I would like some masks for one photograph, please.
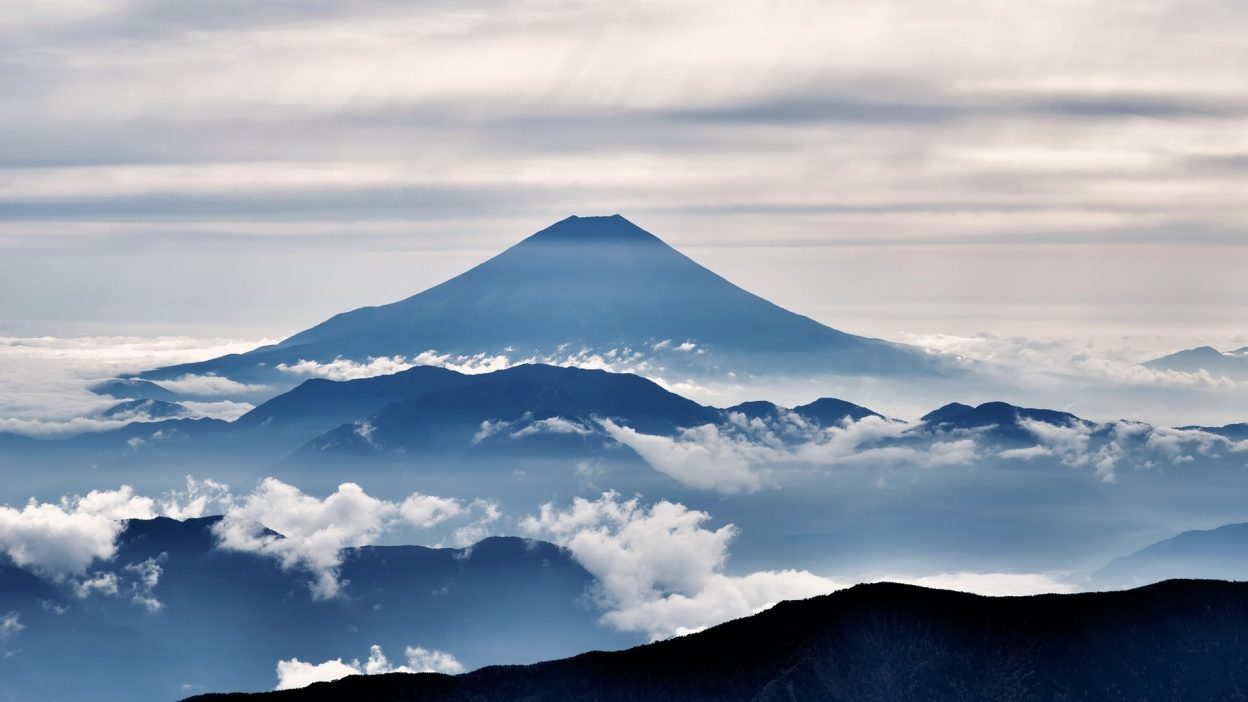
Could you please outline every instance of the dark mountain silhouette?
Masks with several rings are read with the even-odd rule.
[[[1222,526],[1214,529],[1185,531],[1171,538],[1160,541],[1131,554],[1115,559],[1092,575],[1093,583],[1103,587],[1131,587],[1175,577],[1210,578],[1242,581],[1248,579],[1248,522]]]
[[[236,430],[260,430],[302,437],[306,440],[340,425],[367,417],[389,404],[420,396],[433,391],[462,386],[473,382],[472,376],[433,366],[418,366],[394,374],[346,381],[333,381],[319,378],[307,380],[295,388],[263,403],[234,422]]]
[[[191,698],[200,701],[264,700],[299,702],[358,699],[374,702],[557,702],[667,702],[778,702],[782,700],[961,702],[967,700],[1239,700],[1248,676],[1248,640],[1241,635],[1248,622],[1248,585],[1213,581],[1172,581],[1132,591],[1027,597],[993,598],[886,583],[860,586],[810,600],[782,603],[767,611],[696,634],[615,653],[588,653],[574,658],[522,667],[491,667],[455,677],[434,674],[355,676],[298,690],[250,695],[207,695]]]
[[[1248,423],[1236,423],[1218,427],[1190,426],[1181,428],[1199,430],[1224,437],[1233,441],[1241,441],[1248,440]]]
[[[592,438],[586,438],[599,419],[613,419],[646,433],[671,434],[681,428],[720,421],[721,413],[670,392],[648,380],[634,375],[542,365],[523,365],[487,374],[471,376],[463,383],[389,405],[360,422],[344,425],[307,443],[300,454],[342,453],[466,451],[491,439],[490,445],[514,446],[518,439],[552,449],[551,442],[583,446],[583,441],[608,442],[596,432]]]
[[[619,215],[607,217],[571,217],[549,227],[453,279],[399,302],[341,313],[278,344],[204,362],[173,366],[141,374],[145,379],[165,379],[182,375],[215,373],[241,380],[290,381],[274,369],[304,359],[326,363],[340,357],[362,361],[370,357],[417,354],[432,349],[445,353],[501,353],[510,348],[517,355],[553,353],[564,344],[572,347],[649,349],[668,341],[669,349],[690,340],[720,365],[760,373],[805,370],[859,375],[928,373],[937,369],[930,359],[908,347],[844,333],[779,307],[726,281]],[[671,351],[672,362],[700,354]]]
[[[178,699],[191,690],[272,689],[278,659],[324,660],[367,656],[369,646],[377,643],[400,660],[406,645],[449,651],[470,667],[498,661],[529,662],[598,647],[620,647],[637,643],[636,637],[617,634],[597,622],[598,612],[584,602],[593,579],[566,551],[548,543],[516,538],[488,538],[468,548],[381,546],[347,549],[343,555],[341,596],[330,600],[314,600],[307,585],[311,574],[299,569],[283,571],[272,558],[218,548],[212,529],[219,516],[180,521],[164,518],[130,521],[119,540],[116,558],[91,569],[118,577],[117,595],[76,596],[71,583],[40,577],[0,559],[0,616],[15,612],[24,628],[3,639],[0,651],[13,652],[0,660],[0,700],[78,700],[89,689],[91,699],[136,702]],[[134,567],[146,562],[160,569],[157,585],[145,591]],[[161,602],[160,611],[150,612],[132,598],[148,594]]]
[[[843,400],[832,398],[821,398],[809,404],[795,407],[788,410],[807,420],[825,427],[839,425],[848,417],[851,421],[857,421],[869,416],[882,416],[872,410]],[[724,414],[739,413],[750,419],[770,419],[778,417],[782,411],[787,410],[769,401],[750,401],[723,409]]]
[[[794,407],[793,411],[806,419],[814,421],[825,427],[836,425],[844,421],[847,417],[853,421],[859,421],[869,416],[884,417],[878,413],[865,407],[835,398],[822,398],[808,404]]]
[[[1031,420],[1059,426],[1068,426],[1086,421],[1070,413],[1045,409],[1025,408],[998,401],[984,403],[974,407],[958,403],[950,403],[921,417],[923,431],[984,430],[997,440],[1009,443],[1019,443],[1034,442],[1035,436],[1021,424],[1019,420]]]
[[[1248,380],[1248,346],[1228,352],[1222,352],[1208,345],[1195,348],[1181,351],[1144,362],[1143,366],[1157,370],[1164,370],[1194,373],[1205,371],[1213,376],[1230,378],[1236,380]]]
[[[91,391],[97,394],[113,397],[117,399],[149,399],[169,401],[176,400],[178,395],[150,381],[134,378],[128,379],[117,379],[104,382],[90,387]]]

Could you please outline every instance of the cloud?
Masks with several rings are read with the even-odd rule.
[[[549,418],[535,421],[512,433],[510,438],[522,438],[528,436],[540,434],[563,434],[588,435],[595,432],[581,423],[558,417]]]
[[[146,519],[155,516],[153,499],[135,495],[132,488],[124,486],[117,490],[91,491],[85,496],[64,498],[58,503],[41,503],[32,499],[21,509],[0,505],[0,549],[19,566],[59,579],[84,573],[93,562],[111,559],[116,551],[116,538],[124,528],[124,520],[134,518]]]
[[[602,621],[620,630],[642,632],[656,639],[696,630],[761,610],[780,600],[812,596],[840,588],[843,584],[802,571],[767,571],[732,577],[723,573],[728,546],[737,531],[731,524],[712,530],[703,526],[711,515],[665,500],[646,507],[637,498],[625,499],[609,491],[596,500],[575,497],[571,506],[562,510],[549,502],[520,522],[520,529],[531,536],[548,539],[570,550],[577,561],[597,579],[596,599],[607,610]]]
[[[642,352],[626,347],[611,347],[599,349],[581,346],[571,351],[569,344],[559,344],[555,351],[521,356],[511,355],[515,349],[508,348],[507,353],[495,354],[484,352],[472,354],[450,354],[431,349],[409,357],[402,355],[368,358],[363,362],[341,357],[326,363],[303,359],[293,364],[278,364],[277,369],[287,373],[338,380],[352,380],[396,373],[418,366],[434,366],[470,375],[487,373],[525,364],[539,363],[564,367],[604,370],[613,372],[645,373],[654,370],[651,362]]]
[[[501,519],[502,513],[498,502],[479,498],[473,500],[462,513],[471,513],[478,516],[470,522],[454,530],[451,536],[451,544],[461,547],[466,547],[476,543],[489,536],[493,533],[493,525]]]
[[[231,400],[223,400],[210,402],[189,400],[182,400],[178,403],[188,410],[191,418],[211,418],[232,421],[252,410],[256,406],[250,403]]]
[[[283,690],[301,688],[319,682],[328,682],[340,679],[351,675],[362,674],[361,670],[356,666],[343,662],[339,659],[330,660],[317,664],[303,662],[296,658],[278,661],[276,668],[278,682],[275,690]]]
[[[155,597],[155,589],[163,573],[163,563],[168,555],[163,553],[158,557],[152,557],[140,562],[129,564],[123,567],[124,572],[133,576],[134,580],[130,585],[131,601],[135,604],[141,606],[149,613],[156,613],[163,609],[164,605]]]
[[[1193,461],[1190,451],[1205,457],[1219,457],[1219,451],[1238,453],[1248,451],[1248,440],[1234,441],[1222,436],[1198,429],[1182,429],[1163,427],[1154,427],[1148,430],[1145,446],[1164,455],[1174,463]]]
[[[91,576],[75,582],[73,587],[75,596],[81,599],[87,598],[94,594],[109,596],[116,596],[120,590],[120,581],[118,576],[111,572],[97,572]]]
[[[325,599],[337,596],[344,584],[339,578],[342,549],[373,544],[382,534],[404,524],[427,529],[457,517],[473,520],[453,531],[453,539],[460,545],[467,545],[489,534],[491,525],[502,516],[497,504],[480,498],[465,505],[457,500],[413,493],[400,504],[367,495],[356,483],[343,483],[330,495],[322,499],[304,493],[294,486],[271,477],[262,480],[255,491],[244,497],[230,499],[222,520],[213,526],[221,548],[250,552],[275,558],[285,569],[304,569],[314,577],[310,584],[314,598]]]
[[[413,493],[404,500],[400,507],[399,513],[402,519],[415,526],[428,529],[465,512],[465,508],[458,500],[417,493]]]
[[[1029,460],[1033,458],[1050,456],[1053,454],[1052,450],[1041,445],[1031,446],[1031,447],[1003,450],[998,453],[998,456],[1005,459],[1014,459]]]
[[[1066,574],[1060,573],[1039,574],[1035,573],[958,572],[908,578],[880,578],[881,581],[901,582],[925,587],[966,592],[988,596],[1019,596],[1049,593],[1071,593],[1079,589],[1061,579]]]
[[[224,508],[231,502],[229,485],[210,479],[197,480],[189,475],[185,477],[186,491],[167,491],[159,503],[164,515],[174,519],[183,520],[205,516],[210,508]]]
[[[728,493],[751,492],[760,489],[763,477],[751,466],[768,450],[740,438],[726,436],[714,425],[709,424],[682,430],[677,438],[643,434],[631,428],[617,425],[608,418],[599,423],[612,439],[632,449],[654,468],[691,487]]]
[[[91,393],[88,388],[99,382],[164,365],[195,361],[254,348],[268,340],[212,339],[180,336],[152,337],[113,336],[37,337],[0,336],[0,382],[6,389],[0,396],[0,430],[44,436],[57,436],[120,427],[123,421],[96,419],[100,413],[118,401]],[[228,416],[230,407],[207,405],[195,410],[205,416]]]
[[[350,675],[374,675],[392,673],[432,673],[457,674],[464,672],[464,667],[453,655],[445,652],[410,646],[405,649],[406,665],[392,666],[379,645],[372,645],[367,660],[362,663],[356,659],[345,663],[339,658],[316,664],[301,661],[296,658],[278,661],[276,669],[278,681],[275,690],[297,689],[318,682],[334,681]]]
[[[1135,346],[1120,348],[1106,346],[1104,341],[1097,342],[1070,338],[1031,338],[1020,336],[1005,336],[983,333],[972,336],[962,336],[951,334],[916,334],[900,332],[896,339],[945,355],[955,362],[968,366],[975,361],[992,363],[1013,372],[1020,371],[1034,375],[1045,373],[1065,373],[1124,385],[1229,388],[1238,386],[1233,379],[1215,376],[1205,371],[1195,373],[1151,368],[1141,365],[1160,353]],[[993,370],[980,367],[981,372]]]
[[[603,621],[620,630],[643,632],[656,639],[693,633],[723,622],[760,612],[781,601],[803,599],[824,594],[846,587],[846,583],[818,576],[803,570],[757,571],[743,576],[715,574],[706,579],[701,588],[692,594],[677,592],[638,603],[632,606],[611,611],[603,615]]]
[[[212,374],[185,374],[170,380],[155,380],[154,383],[172,392],[194,396],[221,396],[262,393],[271,390],[268,386],[260,384],[246,384],[225,377]]]
[[[930,467],[971,463],[980,457],[974,439],[961,438],[922,445],[897,445],[892,441],[903,437],[914,425],[873,416],[824,427],[809,423],[791,411],[781,411],[777,417],[747,419],[742,413],[730,413],[726,422],[681,429],[674,437],[644,434],[605,419],[598,422],[610,437],[638,453],[650,466],[689,487],[726,493],[753,492],[780,480],[784,469],[846,465],[912,464]]]
[[[341,586],[338,576],[341,549],[371,544],[399,514],[398,505],[368,496],[356,483],[345,483],[323,500],[303,493],[293,486],[272,478],[265,478],[254,492],[229,508],[223,519],[212,527],[222,548],[259,553],[276,558],[284,568],[305,568],[314,575],[313,594],[319,598],[330,598],[337,595]]]
[[[15,611],[11,611],[0,617],[0,641],[21,632],[26,627],[20,621],[20,613]]]

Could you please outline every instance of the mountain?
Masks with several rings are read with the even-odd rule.
[[[94,385],[89,389],[94,393],[119,399],[132,399],[139,400],[148,399],[168,401],[176,400],[179,395],[155,383],[135,378],[129,379],[115,379]]]
[[[588,653],[569,659],[521,667],[492,667],[457,676],[397,674],[352,677],[295,690],[254,695],[207,695],[191,699],[201,702],[318,702],[359,698],[377,702],[607,702],[787,702],[793,700],[860,701],[1069,700],[1117,702],[1131,700],[1243,700],[1243,682],[1248,672],[1248,641],[1241,635],[1248,622],[1248,584],[1207,581],[1173,581],[1125,592],[992,598],[888,583],[860,586],[804,601],[785,602],[759,614],[687,636],[615,653]]]
[[[1191,373],[1206,372],[1213,376],[1229,378],[1233,380],[1248,380],[1248,346],[1231,351],[1223,352],[1207,345],[1174,353],[1145,362],[1141,365],[1157,370]]]
[[[864,407],[842,400],[834,398],[821,398],[809,404],[794,407],[793,411],[807,420],[812,420],[824,427],[832,426],[842,422],[847,418],[855,422],[871,416],[884,418],[879,413]]]
[[[301,435],[306,440],[340,425],[367,417],[387,405],[434,391],[462,386],[473,382],[472,376],[433,366],[417,366],[394,374],[344,381],[334,381],[318,378],[308,380],[291,390],[261,404],[234,422],[236,430],[261,430],[297,436]]]
[[[722,413],[670,392],[651,381],[634,375],[538,364],[517,366],[492,373],[470,376],[452,386],[388,405],[358,422],[343,425],[307,443],[299,453],[305,456],[384,452],[413,454],[497,447],[512,450],[520,443],[549,450],[564,445],[575,449],[610,442],[597,431],[598,420],[611,419],[645,433],[672,435],[680,428],[718,422]]]
[[[950,403],[921,417],[924,431],[985,430],[998,440],[1006,442],[1033,442],[1037,437],[1023,425],[1023,419],[1063,427],[1088,423],[1075,415],[1061,411],[1020,407],[996,400],[973,407],[959,403]]]
[[[275,369],[304,359],[324,363],[340,358],[363,361],[371,357],[413,356],[432,349],[444,354],[508,354],[519,359],[585,348],[660,354],[664,364],[704,366],[755,373],[810,371],[856,375],[912,375],[936,371],[935,363],[916,349],[841,332],[782,308],[727,281],[620,216],[570,217],[541,231],[461,275],[399,302],[342,313],[274,345],[202,362],[168,367],[141,374],[143,379],[160,380],[191,374],[217,374],[241,381],[289,384],[290,376]]]
[[[1248,522],[1222,526],[1214,529],[1185,531],[1171,538],[1155,543],[1129,555],[1117,558],[1092,575],[1093,583],[1103,587],[1130,587],[1176,577],[1195,578],[1212,578],[1232,580],[1248,580]]]
[[[186,408],[179,404],[162,400],[150,399],[140,399],[138,400],[127,400],[114,405],[104,410],[100,416],[106,419],[124,420],[137,419],[160,419],[180,417],[187,413]]]
[[[1216,427],[1210,427],[1196,426],[1180,427],[1183,429],[1194,429],[1223,437],[1236,442],[1248,440],[1248,423],[1237,423]]]
[[[822,398],[808,404],[791,408],[784,408],[768,401],[750,401],[723,409],[725,415],[740,414],[751,420],[758,419],[777,419],[782,412],[791,412],[806,420],[825,427],[839,425],[847,418],[853,421],[858,421],[868,416],[883,417],[870,409],[835,398]]]
[[[10,613],[23,627],[0,638],[0,700],[79,700],[88,689],[91,699],[128,702],[165,701],[190,694],[185,690],[272,689],[276,661],[293,657],[315,661],[366,656],[374,643],[399,656],[408,645],[448,651],[473,668],[489,662],[524,663],[601,647],[620,647],[637,643],[636,637],[617,634],[597,622],[598,612],[583,601],[593,579],[566,551],[548,543],[516,538],[488,538],[468,548],[381,546],[345,549],[340,576],[345,585],[339,598],[313,600],[303,569],[282,570],[273,558],[218,548],[212,529],[219,516],[180,521],[164,518],[130,521],[119,539],[116,558],[94,566],[88,574],[114,586],[80,594],[70,582],[41,577],[0,561],[0,618]],[[154,597],[160,607],[149,610],[139,598]]]

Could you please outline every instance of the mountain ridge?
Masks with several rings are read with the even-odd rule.
[[[584,701],[779,702],[783,700],[922,700],[933,702],[974,699],[1122,701],[1144,699],[1240,699],[1248,645],[1238,633],[1248,620],[1248,584],[1211,581],[1170,581],[1130,591],[1020,597],[989,597],[889,583],[862,585],[808,600],[783,602],[763,612],[690,635],[618,652],[589,652],[572,658],[526,666],[494,666],[457,676],[433,674],[357,676],[283,692],[204,695],[188,699],[197,702],[267,701],[284,702],[366,699],[376,702],[543,702]]]
[[[780,307],[727,281],[621,216],[570,217],[536,233],[458,276],[396,302],[339,313],[274,345],[206,361],[156,369],[137,376],[145,380],[163,380],[187,374],[219,374],[244,382],[290,383],[276,368],[303,360],[328,363],[340,358],[362,362],[375,357],[410,356],[432,350],[446,354],[502,353],[509,348],[520,354],[551,354],[562,348],[625,348],[668,353],[672,363],[696,360],[722,373],[735,368],[752,373],[770,373],[779,368],[857,375],[911,375],[937,372],[938,364],[918,349],[842,332]],[[665,342],[676,347],[688,343],[692,354],[662,348]]]

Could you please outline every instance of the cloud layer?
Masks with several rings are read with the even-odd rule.
[[[328,660],[318,664],[301,661],[297,658],[278,661],[276,668],[278,681],[275,690],[283,690],[301,688],[314,683],[337,680],[350,675],[372,675],[392,673],[419,673],[432,672],[448,674],[458,674],[464,672],[464,668],[454,656],[445,652],[410,646],[405,648],[406,665],[392,665],[379,645],[372,645],[368,659],[362,663],[357,660],[343,662],[340,658]]]

